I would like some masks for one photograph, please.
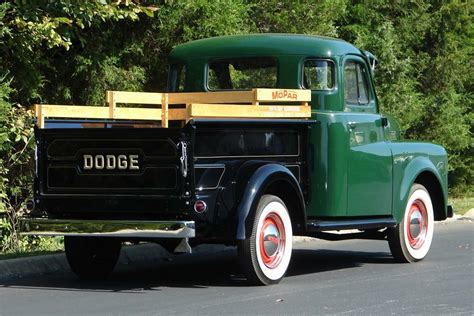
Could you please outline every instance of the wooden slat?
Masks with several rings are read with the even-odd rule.
[[[190,119],[189,114],[187,109],[169,109],[168,119],[171,120],[186,120],[186,121]]]
[[[115,119],[134,120],[154,120],[158,121],[161,120],[162,113],[162,109],[139,108],[116,108]]]
[[[179,104],[202,103],[253,103],[253,91],[226,91],[224,92],[206,92],[174,93],[168,93],[168,99],[169,104]]]
[[[45,117],[60,118],[79,118],[102,119],[110,119],[109,107],[93,106],[85,106],[51,105],[35,105],[35,114],[38,119],[38,127],[45,127],[40,125],[40,116],[44,119]],[[153,120],[160,121],[162,118],[162,109],[144,108],[138,108],[124,107],[122,108],[116,108],[114,116],[115,119],[144,120]],[[186,120],[188,113],[186,109],[169,109],[168,120]]]
[[[222,104],[231,103],[247,103],[258,104],[258,102],[306,102],[311,101],[311,90],[285,89],[270,89],[258,88],[251,91],[236,91],[214,92],[203,92],[181,93],[169,93],[169,102],[170,104],[211,103],[218,103]]]
[[[307,106],[291,105],[286,106],[278,105],[262,105],[258,106],[229,104],[189,104],[189,113],[190,117],[224,117],[247,118],[307,118],[311,117],[311,108]]]
[[[105,119],[109,118],[110,113],[108,107],[93,106],[86,106],[76,105],[72,106],[64,105],[41,105],[40,107],[42,111],[43,117],[50,117],[73,118],[86,118]]]
[[[158,105],[161,104],[162,98],[162,93],[144,92],[137,92],[115,91],[107,91],[107,99],[112,98],[116,104],[154,104]]]
[[[116,119],[133,120],[151,120],[160,121],[162,118],[162,109],[138,108],[117,108]],[[168,120],[187,120],[187,109],[169,109]]]
[[[289,89],[254,89],[255,99],[256,102],[307,102],[311,101],[311,90]]]
[[[289,89],[266,89],[260,88],[249,91],[234,91],[212,92],[168,93],[168,100],[169,104],[212,103],[219,103],[223,104],[228,103],[235,103],[273,102],[306,102],[311,101],[311,90]],[[161,104],[164,93],[141,92],[107,91],[107,101],[109,105],[112,101],[116,104]]]

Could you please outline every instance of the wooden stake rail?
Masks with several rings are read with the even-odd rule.
[[[271,89],[254,89],[250,91],[172,93],[127,92],[123,91],[107,91],[106,97],[108,106],[54,105],[35,105],[35,112],[38,127],[43,128],[45,118],[69,118],[135,120],[148,120],[161,121],[162,127],[167,127],[170,120],[188,121],[193,118],[310,118],[311,110],[308,103],[311,99],[311,90]],[[124,104],[156,105],[156,108],[124,107]],[[177,108],[173,105],[185,105],[186,107]]]

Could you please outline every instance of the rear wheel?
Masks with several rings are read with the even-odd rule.
[[[433,207],[430,196],[425,187],[419,184],[414,184],[411,189],[402,221],[395,227],[388,230],[388,240],[391,251],[396,261],[401,262],[415,262],[423,259],[427,254],[430,248],[432,241],[434,229],[434,220]]]
[[[279,198],[273,195],[263,195],[260,200],[255,215],[252,228],[251,236],[248,238],[239,242],[238,249],[243,269],[249,283],[253,285],[266,285],[279,282],[285,274],[290,262],[292,250],[292,230],[291,221],[286,207],[283,201]]]
[[[73,272],[82,279],[104,279],[112,272],[118,260],[121,248],[121,241],[114,238],[84,237],[78,237],[66,236],[64,239],[65,251],[68,262]]]

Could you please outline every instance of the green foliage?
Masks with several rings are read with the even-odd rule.
[[[88,32],[94,28],[108,31],[109,23],[119,23],[123,21],[137,21],[141,15],[148,17],[153,15],[152,10],[128,0],[110,1],[103,0],[85,1],[26,1],[18,0],[0,4],[0,15],[2,21],[0,25],[0,64],[4,69],[0,73],[13,69],[15,70],[14,77],[12,84],[15,91],[13,98],[22,104],[27,104],[39,101],[49,101],[47,91],[56,90],[56,84],[65,79],[60,77],[65,71],[64,66],[71,66],[69,60],[80,54],[78,51],[70,52],[73,48],[80,50],[88,45]],[[100,47],[107,44],[104,38],[101,42]],[[68,89],[62,99],[68,99]],[[59,96],[53,93],[52,99]]]
[[[31,115],[25,109],[37,102],[51,103],[100,104],[105,103],[105,90],[158,91],[166,89],[167,71],[166,55],[178,44],[192,40],[220,35],[259,32],[274,32],[316,34],[341,38],[375,54],[380,62],[376,71],[377,91],[382,111],[398,118],[407,138],[429,140],[446,146],[450,161],[450,185],[454,192],[462,193],[474,187],[473,110],[474,73],[473,68],[474,33],[472,19],[472,4],[468,1],[427,1],[395,2],[386,0],[362,1],[339,0],[293,1],[269,0],[149,0],[34,1],[12,0],[0,3],[0,211],[7,215],[0,223],[2,249],[24,248],[23,242],[41,247],[43,239],[18,239],[16,220],[22,212],[22,205],[30,193],[33,173]]]
[[[336,25],[336,21],[344,16],[348,5],[348,1],[342,0],[330,1],[332,0],[316,0],[292,1],[270,0],[259,0],[257,1],[249,1],[252,5],[252,15],[257,27],[258,32],[269,33],[293,33],[314,34],[334,37],[338,37],[338,29]]]
[[[9,102],[9,96],[12,91],[10,87],[10,82],[5,76],[0,79],[0,234],[0,250],[19,249],[21,246],[21,242],[18,232],[18,218],[22,213],[22,207],[26,198],[31,195],[34,166],[32,156],[33,132],[31,117],[31,113],[19,106],[11,106]]]

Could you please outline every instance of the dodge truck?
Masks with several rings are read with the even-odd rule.
[[[29,215],[21,220],[23,235],[64,236],[65,253],[72,269],[80,278],[103,278],[113,271],[123,242],[155,242],[172,252],[189,252],[197,244],[210,243],[236,246],[244,275],[250,284],[263,285],[278,283],[284,276],[291,260],[293,236],[308,236],[329,240],[354,239],[387,239],[395,262],[415,262],[424,259],[431,247],[435,222],[452,216],[452,209],[447,203],[447,153],[440,145],[402,140],[399,124],[393,117],[380,113],[373,76],[376,59],[372,54],[341,40],[315,36],[279,34],[261,34],[218,37],[194,41],[177,46],[169,55],[168,88],[166,92],[142,92],[106,91],[107,106],[53,105],[35,105],[36,167],[34,195],[28,204]]]

